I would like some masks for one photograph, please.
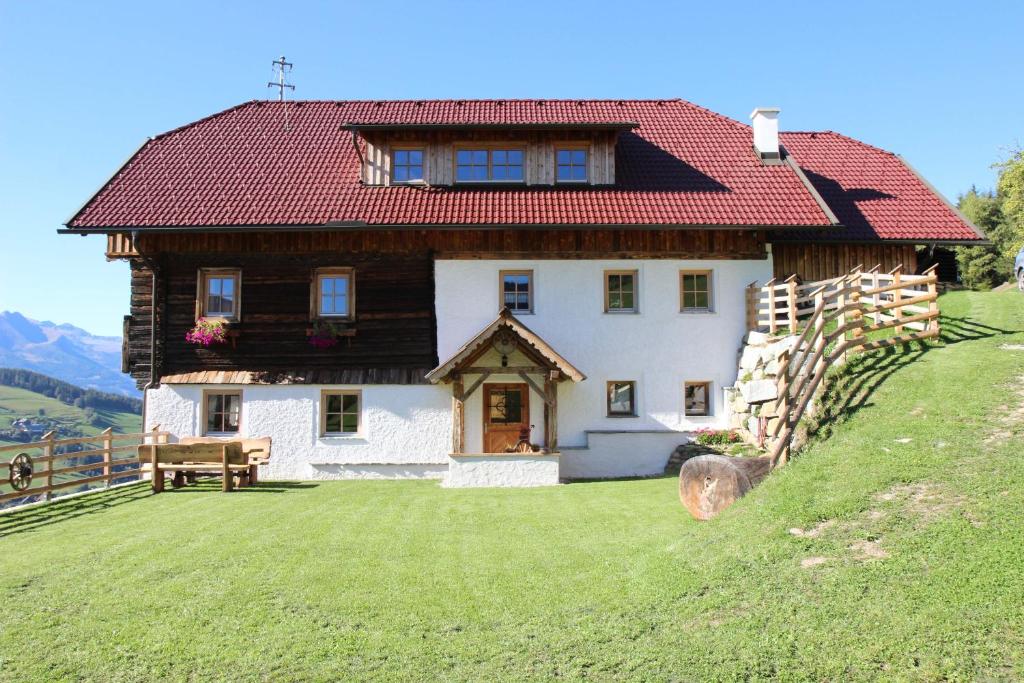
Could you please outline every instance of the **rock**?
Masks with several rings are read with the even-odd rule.
[[[748,346],[743,349],[739,364],[741,370],[753,371],[758,366],[761,361],[761,349],[753,346]]]
[[[752,381],[756,381],[764,379],[765,375],[763,368],[758,368],[753,371],[752,376]]]
[[[747,428],[747,432],[755,438],[758,436],[758,432],[759,422],[758,418],[751,416],[753,417],[748,418],[746,428]]]
[[[769,376],[776,377],[779,373],[780,367],[780,363],[778,358],[773,358],[767,362],[764,368],[764,375]]]
[[[761,379],[760,380],[752,381],[741,386],[741,393],[745,401],[749,404],[766,402],[777,398],[777,390],[775,380]]]
[[[749,345],[758,346],[762,346],[766,344],[770,336],[766,333],[755,331],[749,331],[745,339],[745,343]]]

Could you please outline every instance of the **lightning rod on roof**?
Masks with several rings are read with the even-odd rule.
[[[272,62],[277,78],[276,82],[272,81],[267,83],[267,87],[271,88],[275,87],[279,89],[279,101],[284,101],[286,88],[295,91],[295,86],[287,83],[286,82],[287,73],[292,72],[293,64],[286,61],[286,57],[282,55],[279,59]]]

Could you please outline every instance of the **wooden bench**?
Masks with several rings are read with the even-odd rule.
[[[258,466],[268,464],[270,459],[272,442],[271,437],[260,437],[258,438],[230,439],[230,441],[241,444],[243,454],[247,457],[249,462],[248,483],[255,484],[258,480]],[[219,444],[226,443],[226,439],[215,437],[183,437],[179,440],[180,444],[188,445],[197,444]]]
[[[226,492],[234,488],[234,476],[239,474],[239,486],[246,486],[249,482],[250,465],[249,458],[244,454],[242,443],[237,441],[220,443],[172,444],[158,444],[142,445],[138,447],[138,456],[144,470],[152,473],[152,490],[156,493],[164,491],[164,472],[174,472],[173,486],[177,487],[183,485],[185,473],[202,473],[220,474],[222,478],[222,490]]]

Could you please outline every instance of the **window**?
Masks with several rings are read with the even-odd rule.
[[[241,397],[241,391],[205,391],[204,396],[204,416],[205,434],[235,434],[239,432]]]
[[[460,149],[456,151],[456,182],[485,182],[489,181],[506,182],[522,182],[524,178],[523,164],[524,160],[524,153],[522,149]]]
[[[605,313],[634,313],[638,311],[636,298],[637,290],[637,270],[614,270],[605,272]]]
[[[556,154],[556,182],[587,182],[587,161],[588,153],[586,149],[557,149]]]
[[[631,381],[611,381],[607,383],[607,415],[610,417],[632,417],[636,416],[635,392],[635,382]]]
[[[351,435],[359,433],[361,425],[360,413],[361,393],[357,391],[330,391],[324,390],[321,397],[321,435]]]
[[[394,149],[392,157],[392,183],[401,183],[424,180],[423,149]]]
[[[200,293],[197,316],[230,320],[238,320],[240,307],[240,270],[200,270],[198,289]]]
[[[712,310],[712,274],[710,270],[702,270],[698,271],[680,271],[681,310],[685,312],[708,312]]]
[[[503,269],[500,273],[500,299],[502,307],[507,307],[511,312],[528,313],[533,313],[533,289],[532,284],[533,272],[529,270],[515,271]]]
[[[353,317],[355,293],[354,288],[354,273],[352,268],[323,268],[317,270],[315,276],[315,308],[313,312],[313,317],[324,317],[349,319]]]
[[[710,382],[685,382],[684,387],[685,407],[685,416],[707,416],[711,414],[710,386]]]

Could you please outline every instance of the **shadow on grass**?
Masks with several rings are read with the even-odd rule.
[[[139,482],[133,484],[122,486],[107,490],[102,489],[63,500],[59,499],[49,503],[42,503],[0,514],[0,538],[37,529],[47,525],[106,510],[151,496],[149,483]]]
[[[967,341],[973,341],[998,336],[1010,336],[1018,334],[1020,330],[1007,330],[984,324],[968,318],[959,318],[942,316],[940,320],[940,333],[939,340],[946,345],[950,345]]]
[[[0,514],[0,538],[30,531],[78,517],[101,512],[125,504],[153,496],[149,482],[139,482],[110,489],[100,489],[65,499],[58,499],[50,503],[41,503]],[[236,489],[228,495],[241,495],[253,493],[284,493],[289,491],[316,488],[318,484],[310,482],[283,482],[274,481],[259,483],[253,486]],[[169,482],[162,496],[192,493],[221,493],[220,478],[200,478],[196,484],[176,489],[171,488]]]

